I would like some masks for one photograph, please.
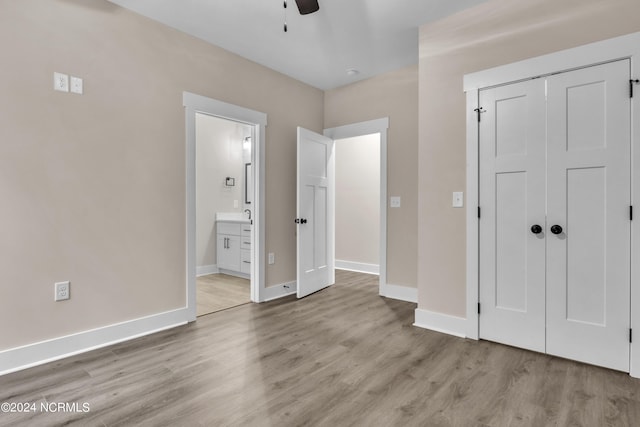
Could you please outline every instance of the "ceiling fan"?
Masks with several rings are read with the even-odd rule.
[[[318,0],[295,0],[300,14],[305,15],[313,13],[318,11],[319,7]],[[287,0],[284,0],[283,4],[285,12],[284,32],[286,33],[288,30],[286,19]]]
[[[300,13],[302,15],[310,14],[315,12],[319,10],[318,0],[296,0],[296,3]]]

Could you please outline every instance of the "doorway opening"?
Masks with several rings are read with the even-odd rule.
[[[380,133],[335,140],[335,172],[336,176],[335,191],[335,268],[378,275],[380,270]]]
[[[250,302],[252,202],[251,167],[252,127],[247,124],[197,112],[196,118],[196,287],[197,317]]]
[[[186,253],[186,296],[189,321],[197,320],[197,276],[209,273],[223,273],[232,278],[250,279],[250,302],[264,302],[265,274],[263,261],[264,255],[264,158],[263,142],[267,120],[266,114],[191,93],[183,92],[186,127],[186,226],[187,230]],[[217,162],[215,150],[222,148],[219,144],[206,144],[208,137],[203,137],[204,147],[199,148],[212,155],[198,156],[198,130],[211,133],[222,132],[222,146],[234,147],[218,155],[227,156],[226,165],[237,163],[238,168],[208,167]],[[205,197],[215,187],[221,188],[221,194],[216,203],[211,200],[215,197]],[[212,124],[222,125],[225,131],[207,129]],[[198,168],[201,172],[212,169],[199,178],[205,183],[198,186]],[[229,157],[238,157],[237,162],[229,162]],[[202,226],[198,228],[198,216]],[[222,171],[222,176],[215,175]]]
[[[339,162],[338,155],[346,150],[358,148],[354,146],[348,147],[349,142],[361,141],[358,144],[371,144],[367,149],[371,154],[371,145],[376,145],[378,150],[377,167],[372,167],[377,170],[378,183],[377,199],[372,198],[372,194],[367,195],[367,204],[378,202],[377,220],[373,219],[376,213],[367,211],[364,207],[356,208],[357,212],[350,212],[350,217],[344,223],[344,227],[349,227],[348,223],[361,222],[371,213],[371,218],[366,218],[369,223],[365,228],[369,230],[377,225],[378,231],[375,246],[372,251],[366,253],[352,246],[359,244],[354,240],[346,243],[343,250],[339,242],[344,236],[349,240],[349,235],[343,236],[338,227],[338,221],[344,221],[337,216],[349,205],[338,206],[338,192],[339,185],[336,178],[336,267],[376,274],[378,274],[379,294],[386,297],[389,292],[386,272],[387,246],[387,134],[389,119],[385,117],[380,119],[372,120],[333,128],[325,129],[324,135],[336,141],[337,162]],[[368,193],[376,193],[370,186],[360,183],[361,188],[368,188]],[[356,256],[349,253],[354,250],[360,252],[356,259],[342,259]],[[349,165],[344,163],[346,176],[354,172],[348,170]],[[369,180],[373,173],[371,164],[368,165]],[[374,260],[377,252],[377,264]],[[349,189],[339,190],[343,192]]]

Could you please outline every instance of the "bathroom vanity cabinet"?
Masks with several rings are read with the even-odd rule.
[[[249,277],[251,270],[251,226],[249,223],[229,221],[217,221],[217,266],[220,271],[227,274],[243,277]]]

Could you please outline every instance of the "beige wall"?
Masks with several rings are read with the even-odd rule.
[[[465,131],[466,105],[462,86],[464,74],[588,43],[634,32],[640,31],[640,3],[636,0],[538,0],[519,2],[507,0],[490,0],[484,4],[435,23],[425,25],[420,29],[419,96],[420,101],[419,204],[419,245],[418,282],[419,308],[465,318],[465,210],[451,208],[451,193],[465,188]]]
[[[244,208],[244,169],[245,157],[244,138],[251,135],[251,127],[240,123],[202,114],[196,113],[196,263],[197,267],[217,265],[216,248],[216,231],[215,227],[216,213],[221,212],[235,212],[240,213]],[[235,186],[225,186],[225,177],[231,177],[235,179]]]
[[[0,350],[2,350],[185,306],[185,133],[182,91],[188,91],[267,113],[266,150],[266,250],[276,253],[277,264],[267,267],[267,285],[290,281],[295,279],[295,155],[296,125],[320,132],[323,128],[323,92],[203,42],[101,0],[0,0],[0,191]],[[53,71],[84,77],[85,94],[81,96],[53,91]],[[71,301],[53,302],[53,282],[71,280]]]
[[[336,260],[379,265],[380,259],[380,134],[373,134],[337,140],[335,144],[335,256]]]
[[[417,194],[418,115],[418,71],[417,66],[411,66],[326,92],[324,108],[325,129],[389,116],[387,160],[388,164],[387,182],[388,196],[401,196],[402,208],[388,208],[387,278],[388,283],[410,287],[416,287],[417,257]]]

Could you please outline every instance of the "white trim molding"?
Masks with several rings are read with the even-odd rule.
[[[418,300],[418,292],[417,288],[408,287],[404,286],[389,284],[385,284],[380,291],[380,295],[389,298],[413,303],[417,304]]]
[[[372,264],[356,262],[352,261],[340,260],[335,259],[335,268],[338,269],[351,271],[372,274],[379,275],[380,267],[378,264]]]
[[[466,328],[467,319],[449,315],[429,311],[422,309],[415,309],[415,321],[414,326],[447,334],[462,338],[466,338]]]
[[[212,265],[196,266],[196,277],[200,277],[202,276],[214,274],[218,274],[219,272],[217,265]]]
[[[631,66],[631,79],[640,79],[637,61],[640,57],[640,32],[601,41],[469,74],[464,76],[464,90],[467,94],[467,198],[467,287],[466,324],[463,329],[469,338],[479,339],[479,318],[477,307],[479,301],[478,260],[479,253],[478,240],[479,225],[477,216],[478,198],[478,125],[473,109],[478,107],[478,91],[481,89],[605,63],[622,59],[629,59]],[[636,226],[634,220],[631,224],[631,293],[630,297],[631,315],[630,327],[640,332],[640,251],[640,227]],[[640,177],[640,131],[640,86],[638,86],[637,95],[631,98],[632,130],[631,183],[631,204],[640,199],[640,186],[637,181]],[[640,378],[640,339],[631,343],[630,362],[630,376]]]
[[[0,351],[0,375],[2,375],[47,363],[121,342],[147,335],[167,329],[186,324],[189,319],[189,311],[185,308],[175,310],[136,319],[40,342],[2,351]]]
[[[292,281],[265,288],[264,297],[265,297],[264,301],[270,301],[291,295],[297,293],[297,281]]]

